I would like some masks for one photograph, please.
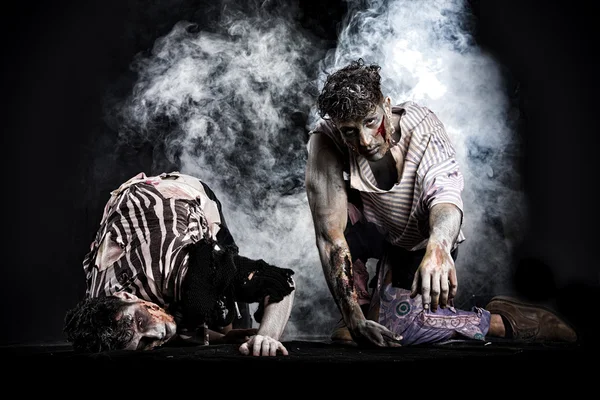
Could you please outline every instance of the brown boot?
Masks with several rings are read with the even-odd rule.
[[[577,334],[568,324],[561,319],[552,311],[543,307],[524,303],[514,298],[503,296],[496,296],[484,307],[493,314],[498,314],[505,318],[509,323],[512,330],[512,338],[518,340],[530,342],[575,342],[577,339]]]

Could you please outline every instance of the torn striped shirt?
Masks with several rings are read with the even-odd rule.
[[[120,291],[125,291],[166,308],[181,300],[181,288],[187,268],[187,246],[207,237],[215,240],[227,233],[218,201],[208,186],[196,178],[176,172],[172,172],[150,177],[141,172],[113,191],[104,209],[99,229],[83,262],[86,279],[86,297],[108,296]]]
[[[430,109],[410,101],[392,107],[392,112],[401,116],[400,120],[401,134],[400,140],[394,146],[402,153],[404,164],[400,180],[389,190],[379,189],[368,161],[363,156],[348,151],[339,131],[331,121],[320,119],[310,133],[324,133],[331,138],[347,162],[344,173],[344,178],[351,188],[359,191],[363,207],[362,211],[367,221],[374,223],[385,236],[387,241],[393,245],[409,250],[418,250],[426,247],[429,235],[429,210],[437,203],[451,203],[463,211],[462,191],[464,187],[464,180],[455,156],[455,151],[442,123]],[[466,239],[462,228],[457,238],[456,245]]]

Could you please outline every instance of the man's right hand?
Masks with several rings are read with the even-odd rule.
[[[361,319],[354,322],[353,328],[349,328],[351,334],[356,343],[362,346],[393,347],[400,347],[401,345],[402,336],[395,334],[384,326],[374,321],[365,319]]]
[[[305,180],[306,190],[316,234],[317,244],[325,278],[354,340],[360,345],[369,345],[381,347],[399,347],[398,338],[390,330],[372,320],[366,320],[356,300],[352,269],[352,258],[344,234],[348,221],[348,195],[343,177],[345,162],[335,143],[324,133],[312,134],[308,143],[309,148]]]
[[[261,356],[275,356],[279,354],[286,356],[288,356],[288,352],[284,345],[280,341],[267,336],[259,335],[252,336],[247,342],[242,344],[239,348],[240,353],[244,355]]]

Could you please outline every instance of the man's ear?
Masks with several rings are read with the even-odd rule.
[[[391,98],[392,97],[388,96],[384,99],[384,103],[386,110],[386,112],[391,112],[392,103],[391,102]]]
[[[131,302],[138,301],[139,299],[136,295],[129,293],[125,291],[121,291],[113,294],[114,296],[119,298],[124,301]]]

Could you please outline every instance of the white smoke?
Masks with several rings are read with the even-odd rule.
[[[457,152],[457,158],[465,178],[464,205],[465,209],[464,232],[467,238],[460,250],[457,265],[459,280],[459,299],[474,295],[487,295],[510,290],[512,252],[522,239],[527,224],[523,193],[519,188],[520,178],[515,168],[519,155],[515,126],[519,112],[510,105],[500,68],[491,57],[482,52],[473,39],[472,25],[473,17],[464,0],[430,0],[416,1],[406,0],[384,1],[372,1],[349,1],[349,14],[336,49],[329,52],[321,67],[326,72],[330,72],[358,58],[380,65],[384,95],[389,95],[394,103],[410,100],[430,108],[442,120]],[[319,88],[327,77],[324,72],[319,78]]]
[[[158,39],[149,55],[140,55],[134,66],[138,78],[132,94],[119,108],[121,140],[136,144],[147,141],[164,150],[164,156],[182,172],[199,177],[213,189],[223,204],[226,221],[243,255],[294,270],[297,287],[295,308],[285,333],[290,336],[315,335],[327,328],[336,309],[322,274],[314,237],[314,231],[304,188],[304,172],[306,160],[306,117],[314,101],[310,86],[315,84],[317,63],[325,54],[318,41],[295,23],[290,11],[284,14],[276,6],[267,11],[264,4],[242,10],[225,1],[218,30],[208,32],[185,21],[176,24],[168,34]]]
[[[304,188],[304,173],[306,158],[306,130],[315,120],[315,86],[322,83],[324,76],[320,69],[330,71],[358,57],[381,64],[385,90],[395,101],[414,100],[431,108],[443,120],[456,147],[466,180],[465,204],[467,241],[460,255],[459,275],[462,290],[477,288],[481,281],[503,280],[512,243],[519,238],[518,226],[522,217],[521,194],[505,182],[515,180],[511,166],[514,148],[508,105],[497,66],[474,46],[468,33],[463,30],[463,6],[460,1],[372,1],[351,3],[349,18],[342,31],[337,49],[329,54],[320,41],[298,25],[293,8],[272,6],[277,2],[252,3],[243,9],[228,1],[223,2],[221,18],[211,32],[184,21],[176,24],[170,32],[157,40],[150,54],[140,54],[133,66],[139,77],[130,96],[118,106],[120,136],[123,142],[151,144],[182,172],[197,176],[211,186],[223,204],[226,220],[242,254],[295,270],[298,287],[295,306],[286,331],[286,337],[327,336],[339,315],[325,282],[315,244],[314,231]],[[489,218],[497,218],[505,231],[502,235],[489,228]]]

